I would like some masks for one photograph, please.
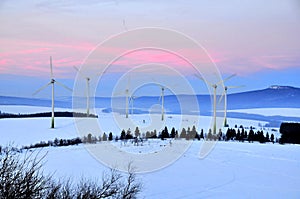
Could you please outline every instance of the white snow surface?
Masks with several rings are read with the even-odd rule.
[[[300,108],[256,108],[252,109],[242,109],[228,110],[228,112],[234,112],[252,114],[257,114],[267,116],[278,116],[295,117],[300,117]]]
[[[199,159],[199,151],[205,141],[193,141],[179,140],[183,143],[190,142],[191,146],[180,158],[170,165],[152,172],[137,174],[138,180],[142,182],[143,188],[139,198],[264,198],[300,198],[300,145],[261,144],[257,143],[218,142],[210,153],[203,159]],[[12,142],[19,146],[32,144],[42,141],[52,140],[56,138],[73,138],[79,136],[73,118],[56,118],[56,129],[50,129],[50,118],[23,118],[21,119],[0,119],[0,144],[4,146]],[[101,178],[101,173],[110,170],[86,150],[86,147],[95,147],[100,144],[110,144],[103,143],[63,147],[51,147],[43,148],[41,153],[47,153],[45,168],[45,172],[53,173],[57,179],[73,179],[77,181],[81,178]],[[146,153],[154,153],[169,144],[169,140],[162,141],[157,140],[145,142],[141,147],[128,143],[122,146],[120,142],[113,142],[114,146],[131,153],[141,154]],[[169,115],[166,124],[168,128],[181,122],[183,126],[195,124],[195,117],[187,116],[182,117],[174,115]],[[3,112],[27,113],[45,111],[44,107],[38,110],[38,107],[7,106],[0,108]],[[256,126],[261,121],[253,121],[228,118],[228,123],[232,126],[236,124],[246,126]],[[112,126],[112,131],[121,129],[115,126],[109,114],[103,114],[105,132]],[[209,127],[210,117],[203,117],[199,122],[206,133]],[[134,115],[136,124],[143,124],[144,117],[147,123],[147,115]],[[107,151],[108,156],[111,151]],[[119,135],[120,131],[115,134]]]

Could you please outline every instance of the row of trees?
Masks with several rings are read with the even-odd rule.
[[[51,146],[63,146],[76,145],[82,143],[96,143],[100,141],[104,141],[138,139],[168,139],[168,138],[192,140],[211,140],[228,141],[233,140],[242,142],[246,141],[250,142],[254,142],[254,141],[262,143],[269,142],[278,142],[275,138],[274,134],[265,133],[261,130],[254,132],[254,128],[250,127],[249,133],[242,125],[238,128],[228,128],[226,134],[222,133],[221,128],[217,134],[212,133],[210,128],[207,133],[204,133],[203,129],[200,130],[200,133],[197,131],[195,126],[191,127],[193,128],[188,127],[187,129],[183,128],[180,133],[173,127],[170,132],[166,126],[161,132],[153,131],[148,131],[142,134],[137,126],[133,132],[132,132],[130,128],[126,131],[122,129],[120,136],[113,136],[113,133],[106,134],[105,132],[100,136],[94,136],[90,133],[82,138],[77,137],[73,139],[55,139],[54,141],[42,142],[28,146],[23,147],[24,149],[37,148]],[[300,134],[294,133],[290,133],[291,129],[300,128],[288,125],[283,124],[280,131],[282,133],[282,137],[279,141],[281,143],[300,143]],[[296,133],[300,131],[296,129]]]
[[[126,139],[141,138],[139,137],[150,139],[157,138],[164,139],[169,138],[173,138],[177,139],[178,138],[190,140],[195,140],[193,139],[201,140],[199,139],[208,140],[219,140],[230,141],[228,140],[247,141],[252,142],[257,141],[261,143],[270,142],[274,143],[275,139],[274,134],[269,135],[268,131],[265,136],[263,131],[254,132],[254,128],[250,127],[249,135],[242,125],[236,130],[233,128],[228,128],[226,134],[223,134],[221,128],[217,134],[212,133],[211,129],[209,129],[208,133],[204,133],[203,129],[201,129],[199,134],[194,125],[191,129],[189,126],[186,130],[184,127],[179,135],[178,131],[173,127],[170,133],[166,126],[160,133],[159,131],[158,135],[156,130],[150,132],[148,131],[144,134],[141,135],[140,131],[137,126],[133,135],[130,129],[126,130],[122,130],[120,138],[116,137],[116,140],[120,139],[121,140]]]
[[[280,138],[279,142],[283,144],[286,143],[300,144],[300,123],[282,123],[280,127],[281,138]]]
[[[257,141],[261,143],[269,142],[273,142],[273,144],[275,140],[274,134],[271,134],[271,137],[268,132],[264,135],[263,131],[259,131],[259,130],[255,133],[252,127],[251,126],[249,133],[249,135],[244,129],[243,127],[240,131],[240,129],[237,130],[228,128],[226,135],[223,139],[226,141],[233,140],[241,141],[242,142],[246,141],[251,142]]]
[[[0,112],[0,119],[7,118],[28,118],[45,117],[51,117],[51,112],[34,113],[28,114],[17,114]],[[98,116],[94,114],[91,114],[87,115],[86,113],[72,112],[65,111],[63,112],[55,112],[55,117],[87,117],[98,118]]]

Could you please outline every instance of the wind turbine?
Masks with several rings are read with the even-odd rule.
[[[128,118],[129,110],[129,104],[131,99],[129,98],[131,98],[129,89],[130,87],[130,78],[129,76],[128,80],[125,90],[125,117]],[[120,96],[119,95],[123,96],[124,94],[123,91],[119,92],[115,93],[115,95],[116,95]]]
[[[165,87],[161,85],[157,85],[161,87],[161,94],[159,100],[160,101],[161,99],[161,120],[164,121],[165,112],[164,111],[164,93]]]
[[[52,58],[50,55],[50,82],[39,89],[34,93],[32,94],[35,95],[50,85],[52,85],[52,107],[51,124],[51,128],[54,128],[54,84],[56,83],[61,86],[68,90],[72,91],[73,90],[69,88],[63,84],[55,80],[53,76],[52,62]]]
[[[132,94],[129,98],[129,104],[131,104],[131,113],[132,115],[134,113],[133,109],[134,111],[134,100],[139,97],[135,96],[132,96]]]
[[[227,92],[228,88],[236,88],[245,87],[243,86],[224,86],[224,91],[219,101],[219,104],[222,100],[224,96],[224,127],[227,127]]]
[[[218,85],[225,82],[236,75],[237,74],[234,74],[230,76],[225,79],[218,82],[214,84],[206,81],[206,80],[201,77],[200,77],[197,75],[195,75],[195,76],[211,86],[211,88],[212,86],[214,90],[213,103],[213,115],[214,119],[213,126],[213,134],[216,134],[216,92]]]
[[[86,89],[87,89],[86,94],[86,98],[87,102],[86,100],[87,110],[87,117],[89,117],[90,111],[90,82],[91,78],[83,75],[78,68],[74,66],[75,70],[83,77],[85,78],[86,82]]]
[[[129,88],[126,88],[125,93],[126,97],[125,95],[126,100],[125,111],[126,118],[128,118],[128,114],[129,110],[128,112],[129,106]]]
[[[128,118],[129,110],[129,105],[131,98],[129,89],[130,87],[130,77],[128,77],[128,80],[125,91],[125,117]]]

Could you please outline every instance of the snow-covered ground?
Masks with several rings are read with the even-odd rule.
[[[296,145],[262,144],[256,143],[218,142],[214,149],[206,158],[202,159],[198,158],[198,153],[203,141],[194,141],[188,151],[179,159],[171,165],[162,169],[152,172],[138,175],[139,180],[143,183],[143,190],[140,198],[247,198],[299,198],[300,194],[300,162],[299,157],[300,147]],[[83,145],[78,146],[59,148],[49,148],[43,150],[48,151],[47,160],[46,171],[51,173],[55,171],[55,175],[59,178],[66,178],[71,175],[75,180],[83,176],[90,178],[100,177],[102,172],[107,169],[104,165],[95,159],[85,150]]]
[[[130,143],[113,142],[112,146],[119,147],[120,150],[143,156],[146,152],[151,153],[154,158],[157,151],[169,148],[172,153],[178,153],[180,158],[170,165],[151,172],[138,174],[138,177],[143,184],[143,190],[140,198],[300,198],[300,161],[299,157],[300,145],[289,145],[230,142],[217,142],[212,151],[203,159],[199,158],[199,152],[205,143],[201,141],[188,142],[184,140],[177,141],[181,144],[191,145],[181,157],[176,149],[176,144],[169,145],[169,141],[154,140],[146,142],[137,147]],[[47,141],[56,138],[73,138],[79,136],[73,118],[56,118],[56,129],[50,129],[50,118],[24,118],[20,119],[0,119],[0,145],[6,145],[12,141],[19,146],[31,144],[41,141]],[[110,144],[103,143],[63,147],[50,147],[42,149],[42,153],[47,151],[45,171],[51,173],[55,172],[54,176],[58,178],[72,178],[76,180],[82,177],[101,178],[102,172],[109,169],[87,150]],[[163,127],[168,125],[169,131],[172,126],[192,126],[193,124],[207,132],[211,121],[209,117],[200,116],[200,119],[194,116],[167,115],[166,123],[158,124]],[[101,113],[99,119],[101,126],[106,132],[113,131],[120,135],[120,125],[125,125],[124,115],[117,115],[113,118],[111,114]],[[156,116],[146,115],[130,115],[129,121],[125,129],[141,125],[141,129],[151,127],[151,121],[156,120]],[[26,113],[46,111],[50,108],[5,106],[0,108],[4,112]],[[253,121],[228,118],[229,125],[257,126],[260,121]],[[108,150],[104,152],[109,156],[112,152]],[[156,161],[162,161],[158,155]],[[93,135],[100,135],[99,131]],[[141,165],[148,168],[148,165]]]
[[[295,117],[300,117],[300,108],[257,108],[253,109],[242,109],[228,110],[228,112],[234,112],[252,114],[257,114],[267,116],[278,116]]]

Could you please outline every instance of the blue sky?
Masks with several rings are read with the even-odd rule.
[[[1,84],[0,95],[30,97],[34,91],[49,81],[49,57],[53,55],[53,68],[56,78],[71,88],[77,73],[72,66],[81,66],[90,52],[100,43],[114,35],[137,28],[148,27],[154,27],[165,28],[180,32],[196,41],[203,46],[224,77],[234,74],[238,75],[229,81],[227,85],[245,85],[245,87],[233,90],[228,92],[240,92],[249,90],[262,89],[274,84],[300,87],[299,77],[300,73],[300,3],[296,0],[264,0],[240,1],[234,0],[224,1],[220,0],[212,1],[183,1],[179,0],[169,1],[135,1],[131,0],[119,1],[81,1],[77,0],[65,1],[55,1],[34,0],[22,1],[13,0],[0,2],[0,21],[1,25],[0,40],[0,80]],[[193,71],[182,62],[171,56],[164,54],[154,54],[144,51],[140,53],[133,54],[115,64],[114,69],[105,78],[105,88],[95,94],[109,96],[113,86],[123,71],[135,63],[163,63],[183,71],[183,75],[190,81],[196,93],[207,93],[206,85],[193,77]],[[71,95],[57,87],[56,96]],[[49,97],[50,88],[40,93],[37,97]],[[145,92],[154,95],[159,94],[154,87]],[[183,49],[190,54],[198,54],[192,49]],[[114,49],[107,49],[107,54],[114,53]],[[150,71],[145,71],[141,76],[148,76]],[[169,76],[161,70],[161,76]],[[182,47],[178,44],[178,48]]]

